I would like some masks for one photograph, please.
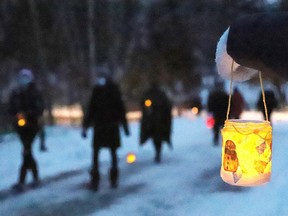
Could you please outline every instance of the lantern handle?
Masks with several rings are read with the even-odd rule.
[[[259,71],[259,76],[261,88],[262,94],[262,98],[264,106],[266,121],[269,121],[268,116],[267,106],[266,103],[265,92],[264,90],[262,78],[261,71]]]
[[[230,119],[229,118],[230,111],[231,107],[232,94],[233,88],[233,72],[234,64],[234,60],[232,60],[231,69],[230,86],[228,104],[228,106],[226,116],[226,120]],[[262,74],[261,76],[261,71],[259,71],[259,77],[261,89],[262,94],[262,98],[264,106],[266,120],[267,122],[269,121],[268,116],[268,114],[266,102],[265,93],[263,85]]]
[[[229,118],[229,115],[231,107],[232,90],[233,84],[233,74],[234,60],[232,60],[231,68],[231,72],[230,75],[231,73],[230,82],[230,88],[229,92],[230,90],[229,94],[228,105],[226,116],[226,120],[230,119]]]

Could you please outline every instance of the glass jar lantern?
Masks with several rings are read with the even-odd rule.
[[[222,155],[221,176],[224,181],[232,185],[243,186],[255,186],[263,184],[269,181],[271,174],[272,152],[272,128],[269,121],[256,121],[233,119],[225,120],[225,125],[221,132],[222,134]]]

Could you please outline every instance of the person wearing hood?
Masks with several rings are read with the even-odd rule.
[[[97,191],[100,179],[99,166],[99,153],[101,148],[108,148],[111,154],[112,162],[109,175],[110,175],[110,184],[111,188],[117,188],[119,171],[118,167],[117,150],[120,146],[120,126],[122,126],[126,135],[129,136],[129,130],[126,117],[126,112],[119,88],[106,73],[99,72],[95,86],[93,87],[92,94],[89,100],[87,108],[84,114],[83,123],[82,137],[87,138],[87,130],[91,125],[93,128],[93,139],[92,143],[93,147],[93,157],[91,173],[91,186],[93,190]]]
[[[19,71],[18,80],[18,86],[11,94],[9,100],[9,112],[12,116],[14,128],[19,137],[23,147],[23,154],[22,152],[23,159],[20,171],[18,183],[14,186],[20,189],[22,189],[25,183],[26,174],[28,170],[31,170],[33,175],[34,180],[33,184],[36,186],[39,182],[38,170],[36,161],[34,157],[33,158],[32,147],[33,141],[39,130],[39,119],[42,115],[43,111],[43,100],[41,95],[36,86],[34,81],[34,77],[32,71],[28,69],[23,69]]]

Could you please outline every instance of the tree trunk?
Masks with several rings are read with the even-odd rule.
[[[43,74],[44,78],[43,82],[48,84],[45,87],[46,102],[48,113],[48,122],[50,125],[54,123],[52,113],[52,109],[53,105],[52,100],[52,95],[48,92],[50,92],[50,86],[48,76],[48,70],[47,66],[45,53],[42,45],[41,30],[39,22],[39,16],[35,0],[28,0],[32,21],[33,31],[35,39],[36,46],[38,54],[38,60],[39,68]]]
[[[96,63],[96,43],[94,29],[94,12],[95,14],[94,5],[95,1],[93,0],[87,0],[88,12],[88,34],[89,52],[89,73],[90,77],[89,78],[90,82],[90,86],[92,87],[94,83],[95,79],[95,73],[94,75]]]

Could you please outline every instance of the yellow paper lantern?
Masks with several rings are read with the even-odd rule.
[[[234,119],[225,120],[225,125],[221,132],[222,134],[222,157],[221,176],[224,181],[232,185],[243,186],[255,186],[263,184],[269,181],[271,176],[272,150],[272,128],[269,121],[254,121]]]

